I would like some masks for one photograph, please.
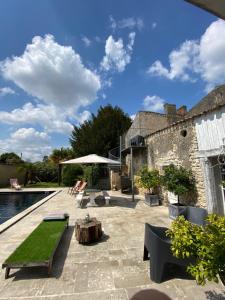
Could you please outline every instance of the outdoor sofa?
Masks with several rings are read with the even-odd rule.
[[[24,268],[31,267],[46,267],[48,270],[48,275],[50,275],[52,270],[52,266],[54,255],[64,232],[68,226],[69,215],[65,213],[63,214],[51,214],[43,219],[43,220],[34,230],[19,246],[5,261],[2,265],[2,268],[6,268],[5,275],[5,279],[9,278],[10,269]]]

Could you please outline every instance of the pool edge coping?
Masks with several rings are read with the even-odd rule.
[[[57,190],[53,189],[52,189],[54,192],[48,196],[44,198],[36,203],[29,207],[25,210],[19,213],[13,217],[2,224],[0,226],[0,234],[1,234],[18,222],[22,219],[28,215],[36,209],[45,203],[53,197],[62,191],[62,189]]]

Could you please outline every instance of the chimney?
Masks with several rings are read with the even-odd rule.
[[[169,116],[176,115],[177,111],[176,113],[176,105],[174,104],[170,104],[166,103],[165,102],[164,107],[165,114]]]
[[[182,106],[178,109],[177,110],[177,115],[182,116],[180,117],[184,117],[187,113],[187,107],[184,105]]]
[[[165,103],[164,105],[164,109],[167,119],[168,125],[169,125],[177,121],[177,115],[176,106],[175,104],[171,104]]]

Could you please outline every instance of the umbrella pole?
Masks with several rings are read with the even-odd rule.
[[[131,147],[131,182],[132,196],[132,201],[134,201],[134,177],[133,162],[133,147]]]
[[[58,184],[60,187],[61,183],[61,175],[62,165],[60,164],[58,164]]]

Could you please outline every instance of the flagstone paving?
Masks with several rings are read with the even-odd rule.
[[[85,299],[112,300],[129,299],[136,293],[146,289],[149,296],[156,290],[165,294],[172,299],[225,299],[225,293],[222,284],[207,283],[205,287],[197,286],[194,280],[173,278],[158,285],[149,279],[149,261],[142,262],[143,249],[144,229],[145,222],[161,226],[171,226],[168,217],[168,209],[162,206],[158,207],[149,207],[140,199],[134,202],[127,196],[114,191],[110,206],[78,209],[74,196],[67,194],[67,188],[62,191],[15,224],[0,235],[0,261],[1,265],[8,256],[29,234],[41,221],[48,212],[59,210],[67,211],[70,215],[69,228],[63,237],[56,254],[54,262],[52,276],[48,278],[45,268],[36,268],[17,270],[11,270],[10,279],[4,280],[4,270],[0,270],[0,299],[44,299],[87,300]],[[87,213],[101,221],[105,235],[100,242],[87,246],[81,245],[76,241],[74,233],[74,226],[76,218],[84,218]],[[145,299],[157,299],[149,297]]]

